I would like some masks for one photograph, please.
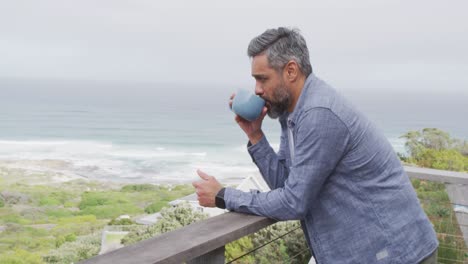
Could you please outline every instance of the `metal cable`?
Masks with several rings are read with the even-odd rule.
[[[301,228],[299,227],[297,227],[278,237],[256,248],[228,262],[225,264],[233,263],[233,262],[242,258],[259,249],[264,247],[281,238]]]

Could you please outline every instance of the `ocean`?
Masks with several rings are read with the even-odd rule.
[[[110,82],[32,81],[5,80],[0,82],[0,165],[27,169],[31,171],[56,173],[75,178],[123,182],[146,183],[187,183],[197,179],[196,169],[201,169],[216,177],[226,184],[235,184],[245,177],[258,173],[246,150],[247,139],[234,121],[234,116],[228,106],[228,97],[238,88],[212,85],[170,84],[139,84]],[[343,94],[381,129],[397,152],[404,152],[404,140],[399,137],[407,131],[431,127],[437,127],[450,133],[453,137],[468,139],[467,105],[468,95],[438,92],[370,91],[342,90]],[[264,130],[273,147],[277,150],[279,141],[279,126],[276,120],[267,119],[264,123]]]

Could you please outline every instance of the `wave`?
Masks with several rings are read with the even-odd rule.
[[[32,141],[0,140],[0,157],[7,157],[11,156],[16,157],[25,154],[37,155],[38,158],[54,157],[59,158],[69,157],[71,155],[82,155],[86,154],[105,155],[120,157],[141,158],[170,157],[195,156],[203,157],[207,155],[207,151],[197,151],[169,150],[165,147],[157,147],[149,146],[149,147],[134,145],[115,144],[108,142],[102,142],[78,140],[68,140]]]
[[[237,182],[248,174],[258,173],[249,160],[247,154],[240,155],[228,148],[224,149],[199,146],[182,148],[178,146],[150,146],[118,144],[107,142],[76,140],[38,140],[34,141],[0,140],[0,166],[5,166],[24,169],[28,171],[67,175],[73,178],[77,177],[102,180],[158,183],[165,182],[189,182],[197,179],[196,170],[202,169],[218,175],[220,179]]]
[[[216,146],[199,144],[183,146],[179,145],[141,145],[119,144],[103,141],[77,140],[0,140],[0,167],[4,166],[23,169],[32,172],[50,173],[68,176],[72,178],[79,178],[116,181],[162,183],[172,182],[177,183],[187,183],[199,179],[196,170],[200,169],[211,175],[215,176],[222,182],[226,184],[238,184],[244,177],[252,175],[259,175],[258,170],[252,162],[245,145],[232,145]],[[397,138],[388,138],[396,151],[404,153],[404,140]],[[273,142],[272,147],[277,151],[279,144]]]

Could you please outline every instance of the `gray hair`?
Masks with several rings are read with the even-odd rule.
[[[283,27],[279,27],[278,29],[269,29],[260,35],[251,40],[247,52],[249,57],[254,57],[263,53],[267,54],[269,65],[276,70],[282,70],[287,63],[291,60],[294,60],[299,66],[300,71],[307,77],[312,71],[312,67],[309,58],[309,52],[305,40],[298,29],[291,29]]]

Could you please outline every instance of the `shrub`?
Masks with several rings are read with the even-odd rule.
[[[31,224],[31,220],[23,218],[23,217],[16,212],[15,212],[10,213],[10,214],[2,216],[1,222],[6,223],[14,223],[27,225],[25,224]]]
[[[78,207],[82,210],[88,208],[86,207],[98,206],[112,203],[111,198],[107,197],[107,193],[103,192],[102,193],[98,192],[86,192],[82,195],[82,199]]]
[[[48,197],[49,196],[45,197],[41,197],[39,201],[39,205],[42,206],[56,206],[61,204],[61,202],[53,197]]]
[[[445,170],[460,171],[468,171],[468,157],[467,155],[468,143],[459,139],[452,139],[447,132],[433,128],[426,128],[421,131],[411,131],[400,137],[406,139],[405,146],[409,156],[407,157],[399,156],[403,161],[413,163],[420,166],[425,167]]]
[[[126,192],[139,192],[152,191],[156,191],[160,189],[160,187],[156,185],[150,184],[134,184],[130,185],[126,185],[121,188],[121,191]]]
[[[174,207],[166,207],[161,210],[161,219],[156,223],[150,226],[143,228],[139,230],[133,231],[126,235],[122,240],[122,244],[128,245],[136,242],[142,240],[147,239],[159,234],[174,230],[187,225],[206,218],[208,217],[208,215],[197,211],[194,211],[191,206],[187,203],[181,203]]]
[[[0,198],[7,204],[25,204],[29,202],[30,198],[28,195],[19,192],[5,191],[7,190],[0,192]]]
[[[57,218],[63,218],[70,217],[74,216],[74,212],[71,211],[66,209],[58,208],[49,208],[45,212],[48,217]]]
[[[428,215],[433,216],[444,217],[446,217],[450,216],[451,210],[451,209],[443,205],[437,204],[431,203],[433,204],[430,204],[426,211]]]
[[[48,263],[75,263],[82,260],[87,259],[98,254],[100,247],[101,237],[100,233],[96,233],[90,235],[78,237],[77,236],[76,241],[63,243],[59,248],[51,251],[47,254],[43,256],[43,260]]]
[[[72,233],[69,234],[65,236],[60,236],[56,238],[56,240],[55,244],[57,248],[58,248],[66,242],[72,242],[76,241],[76,235]]]
[[[151,214],[157,212],[158,212],[164,207],[168,205],[168,202],[166,201],[159,201],[157,202],[151,203],[151,204],[147,206],[144,210],[146,213]]]
[[[124,195],[120,192],[85,192],[82,196],[82,201],[80,202],[79,207],[81,210],[79,214],[95,215],[96,217],[101,219],[104,218],[111,219],[123,214],[138,214],[143,212],[143,210],[132,203],[128,197]]]
[[[225,250],[225,257],[228,262],[233,260],[251,251],[254,247],[252,241],[251,236],[246,236],[237,240],[226,245]],[[255,259],[253,255],[249,254],[242,258],[242,263],[255,263]]]
[[[60,224],[78,224],[88,222],[95,222],[96,220],[96,216],[92,215],[79,215],[81,216],[76,216],[64,218],[59,219],[58,222]]]
[[[297,221],[289,221],[285,222],[280,222],[263,229],[253,235],[252,239],[254,247],[258,247],[264,245],[273,239],[290,232],[290,233],[269,246],[278,249],[276,250],[271,250],[265,249],[259,252],[255,255],[256,263],[280,263],[288,260],[289,263],[307,263],[310,259],[310,252],[307,248],[307,243],[301,228]],[[294,257],[293,259],[289,259],[290,257]]]
[[[412,179],[411,181],[414,189],[418,189],[420,185],[421,181],[420,179]]]
[[[15,224],[7,224],[5,230],[1,233],[0,238],[0,245],[7,245],[6,250],[22,249],[27,250],[32,252],[44,250],[50,248],[54,246],[55,239],[44,229],[38,229],[30,227],[26,227],[21,225]]]
[[[22,249],[17,249],[13,252],[11,252],[0,255],[0,263],[3,264],[40,264],[44,263],[39,255],[40,254],[30,252]]]
[[[126,218],[122,218],[124,219],[114,219],[109,222],[108,225],[132,225],[136,223],[130,219]]]
[[[38,223],[46,221],[45,210],[41,208],[31,207],[33,208],[26,208],[20,211],[20,215],[25,219],[31,220],[33,224],[34,223]]]

